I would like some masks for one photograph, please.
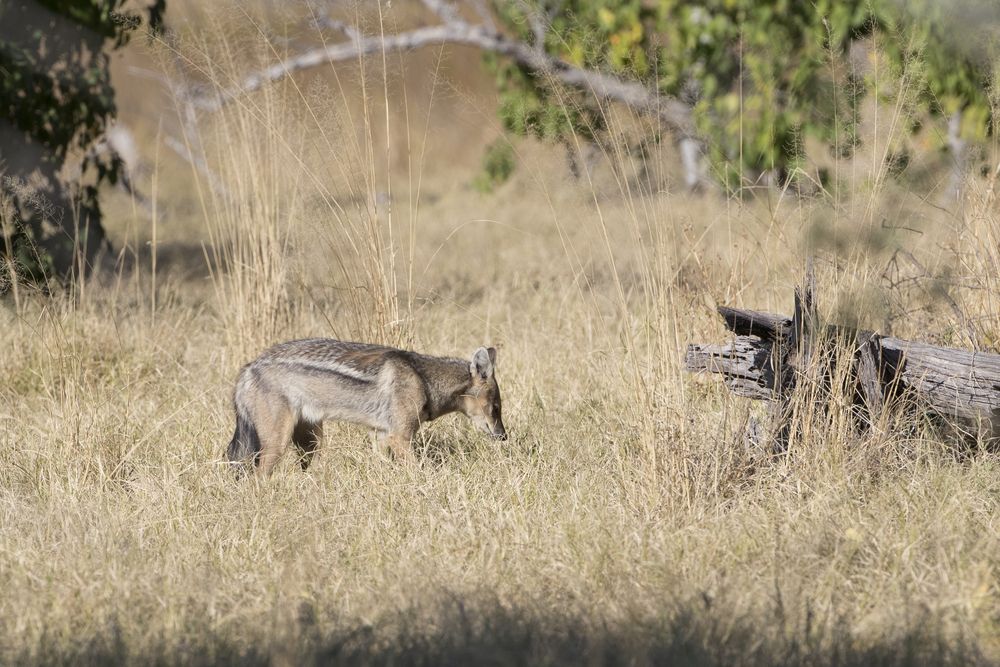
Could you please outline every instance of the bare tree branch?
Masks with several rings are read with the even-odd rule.
[[[482,25],[472,25],[460,18],[452,5],[440,0],[424,0],[424,4],[442,18],[448,17],[445,23],[389,35],[364,37],[307,51],[247,76],[236,86],[216,92],[213,96],[197,95],[192,101],[200,108],[215,110],[242,95],[256,91],[268,83],[278,81],[298,71],[329,63],[353,60],[384,51],[404,51],[445,44],[470,46],[508,57],[537,75],[551,78],[573,88],[591,93],[598,99],[619,102],[641,113],[656,116],[663,124],[685,137],[695,137],[695,131],[689,106],[675,99],[664,97],[638,82],[625,80],[599,71],[580,68],[552,56],[524,42],[511,39]]]
[[[218,178],[208,167],[197,130],[197,114],[198,110],[214,112],[239,97],[258,90],[269,83],[279,81],[298,71],[330,63],[358,60],[378,53],[413,50],[430,46],[465,45],[507,57],[535,75],[591,95],[599,100],[620,103],[639,113],[657,118],[662,125],[676,134],[687,188],[693,190],[709,183],[704,164],[702,145],[697,135],[692,116],[692,105],[684,101],[664,96],[640,83],[595,70],[578,67],[547,53],[543,42],[554,12],[559,12],[560,3],[554,4],[549,13],[529,12],[534,36],[533,43],[512,39],[497,31],[492,15],[484,0],[465,0],[481,21],[477,24],[468,23],[451,0],[421,0],[424,6],[443,23],[391,34],[365,36],[357,27],[326,16],[315,19],[317,26],[334,29],[344,34],[348,41],[311,49],[246,76],[239,82],[227,88],[180,84],[162,75],[146,71],[132,71],[138,75],[161,80],[178,102],[178,118],[192,145],[186,145],[172,137],[164,137],[168,146],[204,174],[215,191],[227,195]]]

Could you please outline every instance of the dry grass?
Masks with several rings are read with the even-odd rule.
[[[776,192],[751,203],[676,193],[668,152],[640,164],[619,149],[638,121],[614,115],[615,137],[592,175],[574,182],[550,148],[518,143],[523,169],[491,197],[470,191],[471,175],[415,159],[388,165],[381,147],[393,135],[416,156],[435,141],[423,106],[403,122],[380,105],[390,86],[377,67],[365,74],[367,134],[347,120],[347,100],[332,88],[281,86],[229,108],[202,128],[206,151],[229,195],[165,166],[158,188],[173,222],[160,222],[161,235],[207,250],[211,273],[176,274],[161,260],[156,279],[142,266],[84,294],[0,304],[0,325],[8,334],[0,370],[0,662],[392,663],[960,664],[994,662],[1000,653],[999,458],[929,425],[901,429],[890,417],[874,435],[854,433],[842,410],[803,415],[789,455],[773,459],[743,443],[742,425],[758,407],[730,397],[719,384],[683,374],[683,344],[722,337],[711,308],[724,302],[785,312],[806,252],[818,256],[822,308],[898,334],[969,345],[968,313],[979,343],[995,349],[1000,332],[997,285],[1000,217],[991,194],[973,186],[963,215],[948,215],[882,182],[873,189],[859,173],[855,196],[799,198]],[[509,443],[486,442],[457,417],[424,427],[419,468],[400,466],[373,453],[369,434],[349,425],[332,426],[308,475],[285,464],[271,480],[236,483],[219,461],[232,427],[229,397],[237,368],[267,343],[306,334],[386,340],[432,353],[465,354],[484,342],[497,343]],[[196,41],[181,52],[207,78],[224,84],[238,49]],[[121,238],[141,246],[148,221],[120,219]],[[899,246],[913,252],[930,277],[892,256]],[[920,233],[883,228],[903,212]],[[958,311],[939,296],[947,285]]]

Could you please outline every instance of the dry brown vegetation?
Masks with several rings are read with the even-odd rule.
[[[783,311],[807,253],[817,256],[822,312],[899,335],[996,351],[1000,340],[1000,216],[989,183],[972,179],[963,205],[942,210],[934,197],[880,177],[890,123],[872,115],[867,151],[840,169],[841,188],[804,197],[772,190],[751,199],[681,194],[669,147],[640,160],[624,149],[645,122],[609,108],[613,132],[592,172],[573,180],[559,149],[519,142],[520,171],[490,196],[470,189],[481,146],[498,134],[489,106],[447,77],[463,67],[454,53],[429,54],[401,86],[400,63],[368,63],[267,88],[202,121],[208,160],[227,190],[217,194],[191,168],[156,148],[157,124],[137,125],[148,141],[146,186],[157,195],[156,224],[120,198],[110,225],[125,268],[55,297],[22,292],[0,303],[0,326],[7,335],[0,370],[0,662],[369,663],[965,664],[994,662],[1000,654],[1000,459],[987,443],[961,440],[931,420],[886,420],[871,434],[856,433],[841,400],[824,413],[804,411],[786,456],[745,445],[742,425],[759,407],[727,395],[722,385],[682,373],[684,344],[723,336],[712,307],[723,302]],[[510,442],[488,442],[455,416],[423,428],[419,467],[401,466],[374,453],[368,432],[348,425],[330,425],[318,460],[306,475],[287,461],[271,479],[237,483],[220,461],[232,428],[230,391],[239,366],[273,341],[311,335],[374,340],[452,356],[494,342]],[[246,15],[222,16],[230,35],[209,20],[177,47],[155,46],[152,60],[220,84],[268,49]],[[914,254],[923,270],[894,253],[899,247]]]

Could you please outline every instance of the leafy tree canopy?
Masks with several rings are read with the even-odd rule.
[[[873,36],[892,65],[912,74],[926,112],[937,115],[964,111],[963,135],[983,139],[990,128],[990,107],[986,92],[990,76],[990,60],[957,47],[942,2],[911,3],[904,12],[902,3],[886,0],[547,0],[536,2],[496,2],[497,11],[508,30],[572,64],[637,78],[661,93],[679,98],[693,105],[698,131],[705,140],[711,162],[726,185],[737,187],[739,175],[771,171],[786,175],[803,157],[803,139],[808,135],[824,141],[837,155],[848,156],[857,145],[857,103],[871,87],[863,72],[850,64],[850,45],[860,39]],[[558,140],[573,131],[587,134],[602,129],[599,115],[578,110],[568,115],[545,84],[512,64],[495,64],[501,95],[501,118],[511,132]]]

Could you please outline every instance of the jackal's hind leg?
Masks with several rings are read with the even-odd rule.
[[[292,435],[293,442],[299,450],[299,462],[303,471],[308,468],[322,439],[323,433],[323,428],[322,423],[316,423],[300,420],[295,426]]]
[[[294,416],[289,406],[283,402],[273,402],[263,411],[265,418],[259,420],[257,424],[261,445],[261,449],[257,469],[258,475],[268,476],[287,448],[292,435],[295,424]]]

